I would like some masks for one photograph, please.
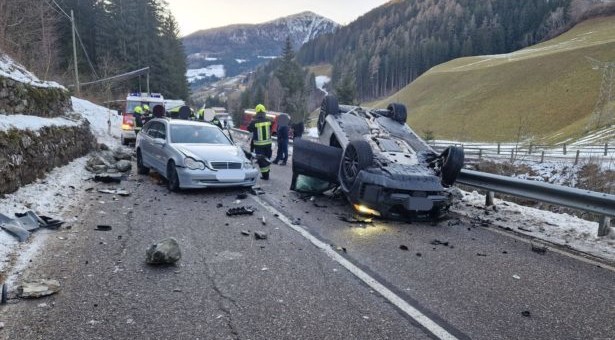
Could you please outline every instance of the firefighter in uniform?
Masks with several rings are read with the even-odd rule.
[[[203,107],[196,112],[196,120],[200,121],[204,121],[204,118],[205,110]]]
[[[266,109],[264,105],[258,104],[255,109],[256,113],[255,118],[253,119],[248,127],[248,131],[252,132],[252,140],[254,147],[254,151],[257,156],[257,160],[261,173],[262,179],[267,180],[269,179],[270,169],[270,159],[272,155],[272,147],[271,130],[272,122],[266,118]]]
[[[135,121],[134,129],[135,133],[136,134],[137,134],[141,131],[143,124],[143,120],[142,116],[144,112],[144,111],[141,105],[139,105],[134,108],[133,113]]]

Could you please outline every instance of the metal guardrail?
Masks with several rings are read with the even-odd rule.
[[[521,179],[469,170],[463,169],[457,180],[458,183],[486,190],[488,191],[487,198],[487,206],[493,198],[493,192],[497,192],[513,196],[530,199],[594,213],[602,216],[599,226],[598,232],[598,236],[604,236],[608,233],[608,229],[610,222],[610,217],[615,217],[615,195],[567,187],[546,183]]]
[[[615,217],[615,195],[568,187],[541,182],[516,178],[470,170],[463,169],[457,179],[457,183],[481,189],[488,191],[486,198],[486,205],[492,205],[494,192],[562,206],[585,211],[601,215],[598,231],[598,236],[606,236],[610,225],[610,217]],[[232,131],[240,134],[249,135],[249,132],[237,129],[231,129]]]

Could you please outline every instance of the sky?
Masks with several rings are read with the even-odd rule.
[[[342,24],[348,24],[366,12],[385,3],[390,0],[167,0],[170,9],[180,26],[180,35],[184,36],[199,30],[204,29],[224,26],[232,24],[255,23],[260,23],[308,10]]]

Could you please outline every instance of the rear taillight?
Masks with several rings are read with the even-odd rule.
[[[133,130],[134,128],[134,118],[132,115],[128,114],[124,114],[123,116],[122,125],[122,129],[125,130]]]

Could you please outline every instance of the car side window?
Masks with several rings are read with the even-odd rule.
[[[147,123],[143,126],[143,127],[141,131],[142,133],[146,133],[147,134],[152,124],[153,123],[149,122]]]
[[[159,123],[159,129],[158,138],[165,139],[166,141],[166,125],[163,123]]]
[[[157,138],[158,134],[158,124],[160,123],[152,122],[146,134],[152,138]]]

